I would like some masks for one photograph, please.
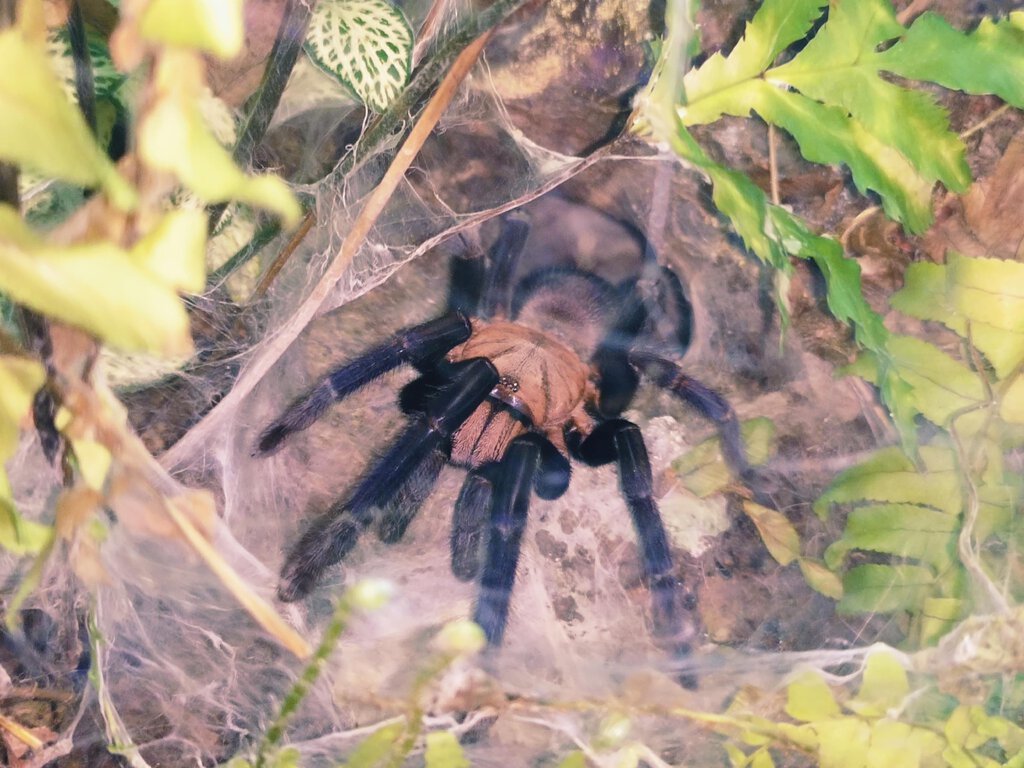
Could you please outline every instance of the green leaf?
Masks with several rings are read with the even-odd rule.
[[[68,100],[44,50],[29,43],[16,27],[0,32],[0,71],[18,74],[0,78],[0,159],[26,166],[47,176],[66,180],[85,187],[101,187],[117,208],[127,210],[135,204],[136,195],[95,141],[79,110]]]
[[[685,103],[692,104],[704,97],[761,74],[783,50],[806,35],[826,4],[825,0],[765,0],[745,29],[744,36],[726,58],[716,52],[698,68],[689,71],[684,78]]]
[[[731,472],[722,456],[720,438],[716,436],[703,441],[672,463],[672,469],[690,492],[701,498],[723,491],[733,480]],[[751,465],[760,465],[767,461],[774,449],[774,424],[768,418],[755,418],[741,423],[740,430],[745,453]]]
[[[221,58],[232,58],[241,52],[244,41],[243,0],[151,0],[145,7],[140,22],[140,33],[147,39],[172,46],[193,48],[209,52]]]
[[[106,40],[97,34],[87,33],[87,46],[94,79],[94,92],[97,99],[116,99],[116,93],[126,79],[125,75],[117,70],[112,61]],[[65,95],[69,101],[77,103],[76,75],[72,51],[66,27],[55,30],[51,30],[47,38],[47,52],[53,67],[62,84]]]
[[[871,565],[856,566],[845,574],[843,582],[844,595],[837,605],[837,612],[844,613],[892,612],[899,610],[917,611],[935,582],[935,577],[931,569],[923,566],[905,565]]]
[[[88,331],[100,338],[124,349],[153,351],[170,355],[189,353],[192,348],[188,317],[173,285],[164,284],[163,275],[151,273],[144,258],[103,241],[63,247],[52,246],[39,239],[20,219],[17,212],[8,206],[0,206],[0,289],[19,303]],[[203,253],[201,247],[197,253],[179,255],[176,259],[179,264],[194,260],[202,265]]]
[[[781,565],[786,566],[800,556],[800,543],[799,536],[796,530],[786,517],[779,512],[747,500],[743,504],[744,511],[756,527],[767,549],[774,559]]]
[[[943,597],[929,597],[923,601],[920,613],[920,629],[921,645],[931,645],[947,633],[964,617],[965,609],[965,601],[959,598]]]
[[[867,723],[856,717],[841,717],[817,722],[812,726],[819,737],[819,764],[821,768],[861,768],[864,764],[864,756],[870,741],[870,729]]]
[[[962,505],[960,484],[953,456],[948,449],[923,445],[920,452],[926,471],[920,472],[898,447],[881,449],[866,461],[840,474],[825,493],[815,502],[814,510],[823,519],[831,504],[869,501],[912,504],[932,507],[950,516],[959,515]]]
[[[385,0],[320,0],[315,7],[309,26],[305,48],[311,59],[322,69],[335,77],[376,113],[385,111],[406,85],[410,72],[413,37],[411,28],[400,10]]]
[[[916,337],[892,335],[888,347],[893,365],[899,373],[900,378],[910,386],[909,398],[917,410],[936,425],[947,426],[950,417],[960,410],[983,403],[986,398],[985,386],[978,374],[961,362],[943,352],[933,345]]]
[[[395,755],[395,748],[398,741],[405,732],[405,723],[396,723],[382,727],[359,744],[348,757],[343,768],[383,768],[393,763]]]
[[[831,569],[837,569],[848,552],[855,549],[879,552],[916,559],[940,570],[955,561],[956,541],[960,526],[960,517],[925,507],[909,504],[882,504],[858,507],[850,512],[842,538],[828,547],[823,558]]]
[[[470,768],[470,763],[466,758],[457,738],[451,733],[447,731],[429,732],[426,737],[425,768]]]
[[[931,184],[938,179],[952,189],[961,191],[971,182],[963,143],[950,131],[946,113],[925,93],[904,88],[884,80],[878,75],[881,62],[876,50],[879,45],[900,36],[904,30],[895,17],[889,0],[860,0],[836,4],[831,8],[828,21],[800,53],[789,62],[766,73],[769,82],[777,78],[816,100],[841,106],[870,133],[884,143],[897,149]]]
[[[902,41],[879,55],[882,68],[906,78],[931,81],[949,88],[976,94],[994,94],[1017,107],[1024,107],[1024,14],[1018,10],[999,22],[985,17],[973,32],[963,33],[953,28],[938,15],[928,12],[917,18]]]
[[[983,322],[999,328],[1016,332],[1024,332],[1024,264],[1012,261],[986,258],[969,258],[950,252],[947,261],[950,303],[953,310],[970,320]]]
[[[865,665],[861,687],[856,698],[847,703],[848,708],[863,716],[884,717],[889,710],[900,706],[910,691],[906,670],[894,654],[884,650],[875,650],[868,655]]]
[[[810,587],[821,594],[834,600],[840,600],[843,594],[843,588],[841,579],[821,562],[808,558],[801,557],[798,562],[804,578]]]
[[[812,671],[805,671],[787,686],[787,695],[786,714],[799,721],[813,722],[838,716],[841,711],[828,685],[819,673]]]
[[[909,724],[893,720],[883,719],[872,723],[870,744],[865,756],[867,768],[890,768],[895,765],[904,768],[917,768],[921,763],[920,744],[912,738],[912,729]]]

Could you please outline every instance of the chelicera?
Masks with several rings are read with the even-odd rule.
[[[468,470],[454,509],[450,539],[452,572],[460,579],[479,581],[474,616],[492,647],[502,643],[531,496],[556,499],[569,488],[572,459],[591,465],[616,464],[623,498],[638,537],[646,582],[651,592],[654,638],[677,655],[687,654],[690,638],[680,607],[680,582],[654,495],[651,466],[640,428],[620,416],[635,395],[642,373],[718,424],[726,458],[741,473],[746,470],[735,413],[720,395],[683,372],[675,361],[641,343],[653,292],[660,291],[686,302],[677,278],[667,268],[654,266],[655,280],[630,280],[615,286],[594,274],[568,267],[537,269],[517,277],[517,266],[529,230],[524,218],[506,216],[501,234],[487,257],[452,259],[447,311],[436,319],[408,328],[334,371],[266,428],[258,438],[255,455],[271,455],[294,432],[307,428],[330,406],[385,373],[407,363],[420,374],[400,391],[399,404],[409,418],[408,426],[345,497],[312,522],[285,559],[278,592],[284,602],[308,596],[326,570],[352,550],[362,532],[376,523],[378,535],[386,542],[398,541],[423,503],[446,463]]]

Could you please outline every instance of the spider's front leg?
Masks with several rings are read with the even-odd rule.
[[[326,568],[340,561],[354,546],[359,535],[372,522],[374,510],[383,506],[406,482],[426,458],[438,450],[459,428],[488,395],[498,382],[498,372],[487,359],[477,358],[466,362],[457,369],[450,385],[427,402],[424,409],[359,483],[346,501],[335,505],[309,527],[289,555],[282,570],[278,593],[280,600],[291,601],[300,599],[310,592]]]
[[[431,321],[400,331],[388,341],[333,371],[308,394],[295,402],[260,434],[253,456],[265,456],[276,452],[286,438],[295,432],[303,430],[319,419],[330,405],[343,399],[371,381],[407,362],[418,366],[440,357],[470,337],[471,329],[470,322],[463,313],[453,311]]]
[[[653,476],[647,451],[639,427],[631,422],[617,418],[600,423],[586,438],[573,429],[567,431],[566,441],[574,456],[593,467],[616,461],[621,490],[631,516],[640,547],[645,579],[651,592],[654,633],[658,641],[678,658],[689,654],[692,629],[684,624],[680,603],[679,584],[665,529],[653,492]],[[685,673],[678,680],[687,687],[696,687],[696,678]]]

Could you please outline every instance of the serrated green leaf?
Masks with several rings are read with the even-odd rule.
[[[690,105],[706,96],[761,74],[785,48],[805,36],[827,3],[823,0],[765,0],[745,29],[744,35],[726,58],[719,52],[708,58],[700,67],[689,71],[684,78],[685,102]]]
[[[124,349],[153,351],[170,355],[189,353],[192,347],[187,314],[173,286],[168,286],[133,256],[111,243],[98,242],[64,247],[52,246],[41,240],[21,221],[17,212],[8,206],[0,206],[0,289],[19,303],[89,331],[100,338]],[[197,256],[201,266],[203,255],[201,248]]]
[[[383,768],[394,763],[396,743],[405,731],[405,725],[401,723],[395,723],[383,727],[373,733],[360,743],[348,757],[343,768]]]
[[[819,517],[824,517],[830,504],[849,503],[862,503],[868,501],[913,504],[932,507],[950,516],[958,515],[962,507],[960,483],[951,452],[942,448],[923,446],[920,452],[926,471],[920,472],[899,448],[893,447],[880,450],[866,461],[840,474],[825,493],[815,502],[814,508]]]
[[[801,557],[798,562],[803,576],[810,587],[819,593],[834,600],[840,600],[843,594],[842,580],[838,575],[827,568],[825,564],[813,559]]]
[[[426,739],[425,760],[425,768],[470,768],[470,764],[466,757],[458,740],[451,732],[445,731],[427,733]]]
[[[820,674],[814,671],[807,671],[802,673],[787,686],[787,696],[786,713],[794,719],[805,722],[813,722],[838,716],[841,711],[830,688]]]
[[[0,158],[33,169],[47,176],[66,180],[85,187],[101,187],[116,207],[126,210],[135,205],[136,195],[95,141],[79,110],[68,100],[44,50],[28,42],[16,27],[0,32],[0,71],[18,74],[0,78]]]
[[[371,110],[384,112],[406,85],[410,71],[413,34],[402,12],[386,0],[322,0],[317,3],[310,21],[305,48],[311,59],[326,72],[332,75],[359,97]]]
[[[174,46],[193,48],[209,52],[221,58],[232,58],[241,52],[244,39],[243,0],[150,0],[143,12],[140,21],[140,32],[146,39]]]
[[[876,650],[869,654],[866,661],[861,686],[856,697],[847,704],[850,709],[864,716],[883,717],[891,709],[900,706],[910,691],[906,670],[894,654],[884,650]]]
[[[781,565],[786,566],[800,556],[800,541],[797,531],[785,516],[776,510],[771,509],[746,499],[743,504],[744,511],[757,529],[765,546],[773,558]]]
[[[923,566],[903,565],[878,565],[872,564],[855,567],[845,574],[843,582],[844,594],[837,606],[837,611],[841,613],[891,612],[899,610],[917,611],[935,582],[935,577],[931,569]]]
[[[857,549],[884,553],[915,559],[941,569],[952,563],[956,554],[956,540],[960,525],[959,517],[925,507],[908,504],[883,504],[858,507],[850,512],[842,537],[827,549],[823,559],[830,568],[838,569],[847,552]]]
[[[916,19],[901,42],[879,55],[882,68],[905,78],[935,82],[948,88],[961,90],[973,94],[994,94],[1018,107],[1024,107],[1024,30],[1021,26],[1024,12],[1016,11],[1000,22],[984,17],[974,31],[967,33],[960,32],[935,13],[927,12]]]
[[[947,275],[951,308],[966,318],[990,324],[996,327],[1017,332],[1024,332],[1024,264],[1012,261],[987,258],[971,258],[949,253],[947,261]]]
[[[971,180],[963,143],[950,131],[946,112],[925,93],[904,88],[879,77],[881,61],[875,51],[879,45],[900,36],[905,31],[896,18],[889,0],[861,0],[841,3],[831,8],[827,22],[795,58],[765,74],[769,81],[778,80],[797,88],[805,95],[822,102],[841,106],[870,133],[884,143],[896,148],[932,184],[937,179],[956,191],[962,191]]]

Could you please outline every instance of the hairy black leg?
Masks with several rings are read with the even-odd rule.
[[[474,315],[478,312],[486,276],[486,265],[485,258],[481,255],[475,256],[456,256],[451,259],[449,266],[448,310],[452,312],[460,312],[466,315]]]
[[[489,361],[479,357],[458,370],[450,388],[427,404],[426,411],[414,420],[358,484],[347,501],[335,505],[312,524],[289,554],[283,567],[278,592],[279,599],[293,601],[308,595],[325,568],[338,562],[353,548],[360,533],[372,522],[374,509],[381,507],[406,481],[424,459],[443,445],[487,396],[498,381],[498,373]]]
[[[491,262],[481,303],[481,314],[485,317],[492,317],[496,315],[508,316],[510,312],[512,278],[519,258],[523,251],[529,232],[529,225],[526,219],[515,213],[502,217],[502,230],[490,253]]]
[[[679,586],[666,532],[653,493],[653,476],[647,452],[640,429],[634,423],[621,419],[614,419],[602,423],[582,441],[575,435],[571,441],[574,451],[585,464],[600,465],[616,460],[621,490],[630,513],[639,543],[645,577],[652,597],[652,615],[655,637],[677,657],[685,656],[691,651],[682,618]],[[697,682],[689,675],[679,678],[682,684],[693,687]]]
[[[377,530],[379,539],[386,543],[394,543],[401,539],[409,525],[417,514],[433,489],[442,470],[447,461],[447,455],[441,449],[436,449],[425,457],[408,478],[384,504]]]
[[[750,467],[743,447],[738,418],[729,403],[719,394],[697,380],[684,374],[678,365],[655,354],[635,350],[630,356],[631,360],[659,386],[666,389],[691,406],[717,425],[720,433],[723,457],[734,472],[743,480],[750,476]]]
[[[496,468],[485,557],[480,580],[478,599],[474,613],[474,621],[481,626],[490,646],[500,646],[507,621],[510,603],[520,552],[521,539],[526,525],[530,497],[540,457],[540,447],[531,439],[516,438],[511,444]]]
[[[450,313],[441,317],[401,331],[390,340],[332,372],[307,395],[296,401],[276,420],[261,433],[254,452],[256,456],[268,455],[277,450],[285,439],[294,432],[305,429],[318,419],[331,404],[341,400],[374,379],[404,363],[423,365],[439,357],[469,337],[471,330],[468,318],[457,313]]]
[[[642,329],[647,317],[642,299],[631,285],[626,295],[620,310],[613,324],[593,355],[592,362],[599,375],[599,390],[598,409],[604,417],[615,417],[624,410],[632,399],[639,383],[639,376],[629,361],[628,351],[635,337]]]
[[[451,570],[456,577],[463,581],[470,581],[476,578],[480,569],[480,560],[484,531],[490,513],[493,496],[493,484],[484,471],[474,470],[467,474],[454,508],[450,540],[451,562]]]

